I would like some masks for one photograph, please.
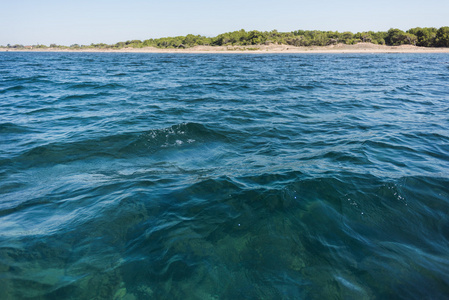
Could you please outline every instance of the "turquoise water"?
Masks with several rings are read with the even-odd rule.
[[[219,54],[0,53],[0,299],[413,299],[444,299],[449,297],[449,54],[301,54],[283,55]]]

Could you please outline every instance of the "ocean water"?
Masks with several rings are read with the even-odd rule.
[[[425,299],[449,299],[449,54],[160,54],[72,53],[0,53],[0,299]]]

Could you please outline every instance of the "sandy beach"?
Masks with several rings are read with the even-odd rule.
[[[412,46],[413,45],[391,46],[379,45],[368,43],[358,43],[360,44],[350,45],[341,44],[325,46],[299,47],[284,45],[274,45],[276,44],[266,45],[238,46],[196,46],[191,48],[181,49],[162,49],[153,47],[137,48],[107,49],[82,49],[78,50],[70,49],[53,48],[39,49],[16,49],[0,48],[1,52],[89,52],[133,53],[252,53],[256,54],[267,53],[449,53],[449,48],[436,48]]]

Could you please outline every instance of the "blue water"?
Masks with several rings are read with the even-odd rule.
[[[0,299],[424,299],[449,299],[449,54],[295,54],[289,55],[217,54],[15,53],[0,53]]]

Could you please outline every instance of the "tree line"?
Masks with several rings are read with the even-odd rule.
[[[51,44],[49,48],[82,49],[90,49],[94,48],[101,49],[141,48],[145,47],[168,48],[187,48],[200,45],[219,46],[238,46],[261,45],[277,44],[297,46],[325,46],[335,44],[355,44],[364,42],[382,45],[396,46],[401,45],[412,45],[426,47],[449,47],[449,26],[438,28],[431,27],[418,27],[403,31],[399,29],[393,28],[387,31],[375,32],[371,31],[354,33],[350,32],[307,30],[300,30],[289,32],[278,32],[277,30],[267,31],[259,31],[255,30],[249,31],[242,30],[225,33],[220,34],[214,37],[208,37],[197,35],[189,34],[185,36],[167,37],[154,39],[140,40],[133,40],[111,44],[102,43],[87,45],[82,45],[74,44],[70,46],[64,46]],[[8,45],[7,48],[26,48],[22,45]],[[33,48],[48,48],[44,45],[34,45]]]

